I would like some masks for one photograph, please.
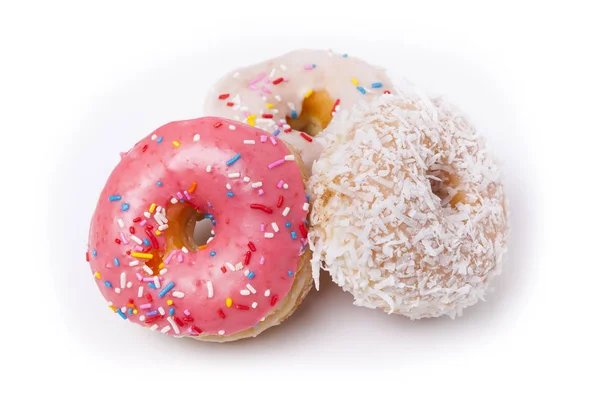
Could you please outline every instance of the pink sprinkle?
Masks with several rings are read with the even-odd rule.
[[[183,192],[185,193],[184,194],[187,200],[191,200],[191,196],[189,194],[187,190]]]
[[[169,264],[172,258],[177,252],[179,250],[173,250],[165,260],[165,264]]]
[[[187,316],[189,316],[191,314],[188,309],[186,309],[182,312]]]
[[[269,80],[268,78],[265,82],[268,84],[271,82],[270,78]]]
[[[247,111],[245,111],[244,110],[243,115],[247,117],[248,116],[251,114]]]
[[[312,70],[313,68],[313,66],[311,65],[305,65],[304,68],[306,70]]]
[[[260,196],[264,195],[264,190],[263,189],[259,189],[258,193]]]
[[[122,233],[124,232],[120,232],[120,234],[121,240],[124,245],[127,245],[129,243],[125,237],[126,236]]]
[[[183,199],[183,196],[181,192],[177,192],[176,194],[177,196],[180,200]]]
[[[263,265],[265,261],[264,255],[262,258],[261,256],[260,263],[262,265]]]
[[[266,142],[267,141],[267,137],[265,135],[261,135],[261,138],[260,139],[262,143]]]
[[[255,85],[251,84],[250,86],[249,84],[250,89],[256,91],[258,89]]]
[[[153,282],[154,280],[154,278],[152,277],[147,277],[142,279],[144,280],[142,281],[147,282]]]
[[[249,82],[251,85],[256,83],[262,80],[266,75],[266,73],[261,73],[259,76]]]
[[[276,138],[271,136],[270,139],[273,145],[276,145],[277,144],[277,140],[275,139]]]
[[[143,251],[144,248],[138,245],[136,245],[135,248],[136,251]]]
[[[263,92],[268,94],[272,93],[267,87],[263,86],[261,87],[263,88],[261,88]]]
[[[261,224],[260,229],[261,232],[264,232],[265,230],[265,224]]]
[[[178,258],[177,259],[179,263],[182,263],[183,261],[183,254],[181,252],[178,254]]]
[[[150,303],[145,303],[147,304],[140,305],[139,308],[142,309],[148,309],[152,307],[152,304]]]
[[[145,226],[147,224],[147,220],[144,220],[140,222],[140,226]]]
[[[277,185],[277,188],[281,189],[283,187],[284,181],[282,180],[280,180]]]
[[[268,165],[268,168],[271,169],[276,167],[284,163],[285,161],[284,159],[280,159]]]
[[[284,78],[284,82],[289,82],[289,79],[288,78]]]
[[[143,278],[141,274],[138,272],[137,274],[136,272],[136,276],[140,282],[141,281],[142,281]]]
[[[279,120],[281,121],[277,122],[277,126],[282,127],[284,125],[285,121]]]

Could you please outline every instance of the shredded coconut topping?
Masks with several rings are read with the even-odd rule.
[[[312,229],[309,235],[309,244],[314,253],[312,261],[313,275],[318,289],[319,268],[327,270],[338,285],[354,295],[356,305],[382,309],[390,313],[399,313],[414,319],[447,315],[453,318],[462,315],[462,310],[482,299],[491,277],[500,273],[502,257],[506,250],[508,229],[506,200],[498,168],[486,149],[483,141],[461,112],[443,99],[430,99],[412,92],[396,95],[385,95],[369,103],[358,104],[350,113],[342,111],[326,129],[327,134],[321,136],[325,149],[320,158],[314,165],[309,187],[315,199],[311,214]]]

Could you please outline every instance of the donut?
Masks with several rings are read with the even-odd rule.
[[[383,69],[369,64],[355,57],[351,57],[346,54],[337,54],[327,50],[297,50],[266,61],[231,72],[217,82],[205,99],[204,108],[205,115],[215,115],[240,121],[265,130],[289,143],[301,156],[304,164],[310,167],[321,151],[320,143],[312,139],[329,124],[336,112],[349,108],[361,101],[367,101],[387,92],[394,92],[391,82]]]
[[[312,264],[313,275],[317,280],[319,268],[327,269],[334,282],[353,295],[355,305],[378,309],[416,319],[446,315],[452,318],[462,315],[464,309],[483,298],[491,279],[501,272],[502,258],[506,251],[508,231],[507,204],[499,169],[476,130],[463,113],[446,100],[419,95],[416,89],[395,95],[384,95],[367,104],[357,105],[352,111],[339,116],[327,129],[326,146],[320,159],[316,161],[308,186],[313,199],[309,244],[313,252]]]
[[[277,325],[291,315],[312,286],[307,238],[308,201],[304,184],[306,176],[301,161],[284,143],[266,132],[242,123],[220,118],[205,117],[197,119],[171,122],[157,129],[125,153],[109,177],[101,193],[91,221],[87,258],[97,285],[113,312],[120,318],[169,335],[221,342],[256,336],[267,328]],[[213,236],[204,243],[197,243],[193,235],[198,221],[210,221]]]

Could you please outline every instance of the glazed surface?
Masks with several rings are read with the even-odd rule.
[[[252,66],[244,67],[226,75],[214,86],[206,99],[204,110],[205,115],[217,115],[250,124],[270,132],[289,143],[301,156],[305,164],[310,168],[322,149],[321,143],[302,132],[292,130],[286,121],[286,116],[294,118],[302,114],[302,102],[311,92],[325,91],[334,100],[334,106],[331,111],[335,113],[349,108],[362,101],[368,101],[388,91],[394,93],[391,81],[383,69],[369,64],[358,58],[325,50],[297,50]]]
[[[231,335],[255,325],[270,314],[290,291],[301,255],[306,247],[306,220],[308,205],[300,170],[284,143],[260,130],[238,122],[209,117],[166,124],[139,142],[125,154],[110,176],[101,194],[91,223],[87,256],[98,286],[109,305],[121,318],[174,336]],[[167,251],[168,222],[165,216],[174,203],[185,203],[195,208],[213,223],[214,238],[202,248],[180,248]],[[153,253],[153,262],[146,258]]]

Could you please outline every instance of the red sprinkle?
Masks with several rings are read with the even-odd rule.
[[[149,145],[144,145],[142,149],[142,152],[145,152],[147,150],[148,146]]]
[[[248,265],[250,261],[251,257],[251,251],[247,251],[245,255],[244,264],[244,265]]]
[[[233,107],[234,105],[234,103],[232,102],[228,102],[225,104],[229,107]]]
[[[184,325],[184,323],[176,316],[174,316],[173,319],[177,324],[178,325],[181,327],[185,326]]]
[[[300,132],[300,134],[303,138],[309,142],[312,142],[313,140],[310,136],[303,132]]]
[[[153,322],[157,321],[157,320],[162,318],[162,315],[158,315],[145,319],[144,323],[145,322],[147,324],[153,323]]]
[[[217,122],[213,125],[214,128],[218,128],[223,125],[222,124],[220,121],[219,121]]]
[[[278,297],[279,296],[275,295],[271,298],[270,305],[273,306],[276,304],[276,303],[278,299]]]
[[[201,334],[202,332],[202,330],[194,325],[194,326],[191,327],[191,330],[197,335]]]
[[[195,320],[190,316],[184,316],[182,319],[183,321],[188,322],[192,322]]]
[[[89,254],[90,253],[86,252],[86,262],[89,262]]]
[[[219,307],[218,312],[219,316],[223,319],[227,318],[226,317],[226,316],[222,309],[220,308]]]
[[[249,310],[249,307],[245,305],[236,304],[235,307],[240,310]]]
[[[222,266],[221,269],[222,272],[225,273],[226,273],[227,270],[225,266]]]
[[[153,299],[150,293],[146,293],[145,295],[146,299],[150,302],[153,302]]]
[[[158,249],[159,247],[157,238],[154,235],[150,229],[146,229],[145,231],[146,233],[149,237],[151,241],[152,245],[155,249]]]
[[[128,249],[126,252],[127,255],[130,255],[131,253],[130,249],[129,251]]]
[[[332,115],[334,113],[336,108],[340,103],[340,99],[337,99],[335,102],[331,112]]]
[[[262,117],[265,118],[273,118],[273,114],[262,114]]]
[[[117,238],[114,239],[115,243],[120,244],[121,244],[121,240]]]
[[[390,94],[390,91],[386,90],[385,89],[384,94]]]
[[[134,300],[131,298],[129,298],[128,301],[129,304],[133,305],[134,304]]]
[[[286,129],[285,128],[284,133],[289,133],[293,130],[290,128]]]
[[[283,82],[284,79],[281,77],[276,79],[272,82],[275,86],[276,85],[280,83]]]
[[[257,209],[265,212],[269,214],[273,214],[273,210],[261,204],[252,203],[254,204],[250,204],[250,208],[255,209]]]
[[[131,234],[135,234],[135,229],[132,225],[130,228],[129,226],[129,231]]]
[[[255,250],[256,252],[256,248],[255,246],[252,242],[248,242],[248,246],[250,249],[250,250],[254,252]]]
[[[141,217],[137,217],[133,219],[133,223],[136,223],[141,221],[142,219]]]
[[[284,199],[284,198],[281,194],[278,199],[277,206],[277,208],[280,208],[282,206]]]
[[[142,250],[143,253],[147,253],[150,252],[152,246],[148,246]]]
[[[302,221],[299,225],[299,229],[301,234],[303,238],[306,238],[307,236],[307,231],[304,223]]]
[[[221,100],[227,99],[229,96],[229,94],[222,94],[217,97]]]

